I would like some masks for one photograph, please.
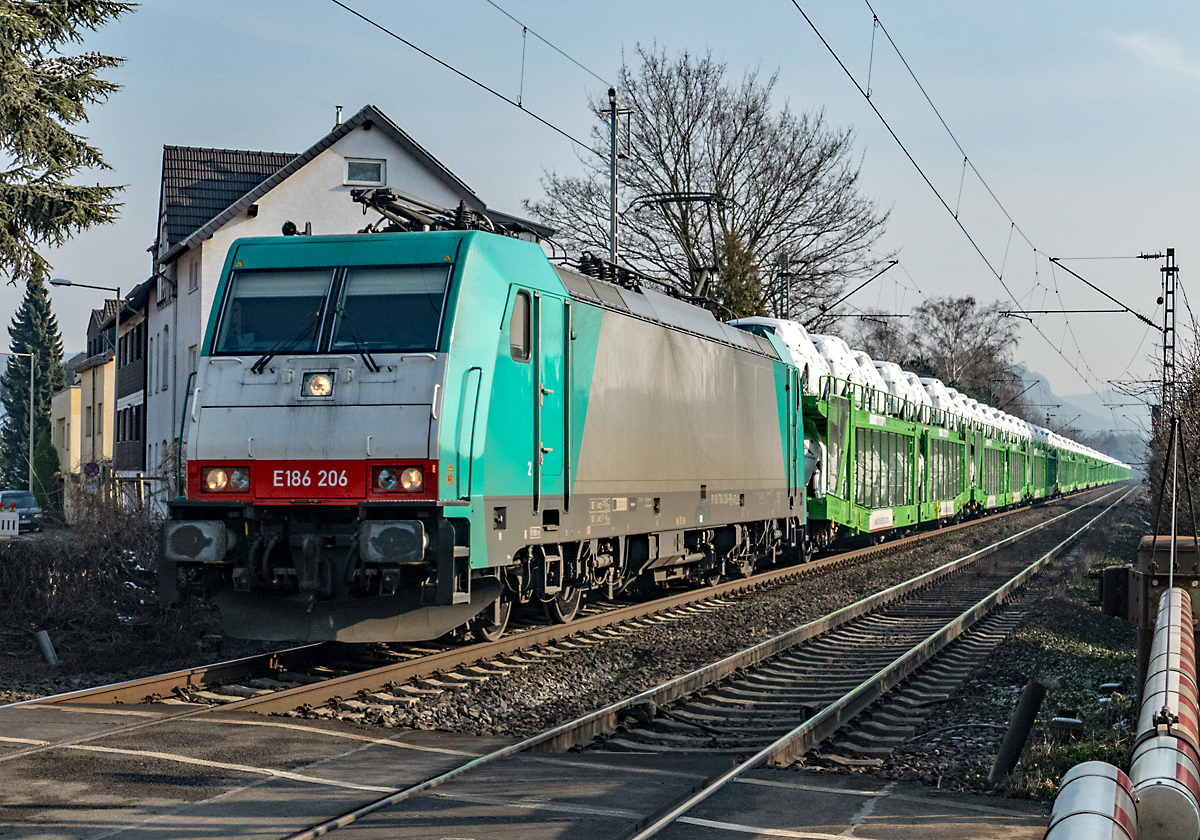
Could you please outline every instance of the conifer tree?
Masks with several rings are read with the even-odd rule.
[[[60,475],[60,466],[59,455],[53,444],[50,433],[43,432],[37,439],[34,454],[34,493],[39,506],[43,512],[54,512],[61,508],[61,495],[59,487]]]
[[[29,280],[25,297],[9,327],[10,344],[12,353],[34,353],[34,437],[50,432],[50,403],[52,395],[65,387],[62,340],[45,284],[39,276]],[[6,413],[0,426],[0,480],[5,488],[23,488],[28,486],[29,449],[29,356],[10,356],[4,373],[0,380],[3,386],[3,403]]]
[[[49,265],[37,248],[59,246],[78,231],[115,220],[119,204],[113,199],[121,187],[69,183],[80,170],[108,168],[99,150],[69,128],[87,120],[86,106],[105,101],[119,86],[98,77],[99,71],[119,65],[121,59],[92,52],[71,56],[60,52],[65,45],[82,42],[84,31],[96,29],[130,10],[134,4],[109,0],[54,0],[50,2],[0,0],[0,274],[11,283],[49,276]]]

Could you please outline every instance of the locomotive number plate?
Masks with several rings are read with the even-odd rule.
[[[350,498],[362,499],[366,494],[366,466],[364,461],[294,461],[290,460],[260,461],[254,463],[256,497],[261,498],[295,499]]]

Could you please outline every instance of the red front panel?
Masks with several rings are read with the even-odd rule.
[[[367,494],[367,464],[361,460],[321,460],[307,461],[285,460],[275,461],[259,460],[253,462],[253,475],[252,480],[256,499],[347,499],[362,500]]]
[[[291,502],[310,502],[332,504],[369,500],[436,500],[438,491],[436,460],[246,460],[232,461],[188,461],[188,495],[190,499],[247,501],[270,504],[285,504]],[[373,471],[382,467],[388,467],[398,472],[408,467],[416,467],[424,471],[424,486],[417,492],[392,491],[384,492],[373,488]],[[203,481],[204,472],[215,467],[221,467],[227,470],[246,469],[250,471],[250,488],[241,493],[228,489],[220,491],[206,491]]]

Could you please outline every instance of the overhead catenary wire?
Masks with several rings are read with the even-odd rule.
[[[560,48],[536,32],[492,0],[484,0],[486,2],[536,38],[588,74],[599,81],[607,87],[613,87],[613,85]]]
[[[559,127],[525,107],[520,103],[506,96],[490,86],[423,49],[405,38],[339,0],[330,0],[330,2],[357,17],[368,24],[415,50],[439,65],[516,108],[577,145],[595,154],[603,156],[603,154]]]
[[[1011,224],[1009,236],[1010,243],[1012,233],[1014,229],[1033,250],[1035,254],[1035,289],[1036,287],[1036,255],[1038,250],[1020,227],[1016,225],[1015,220],[976,167],[969,157],[956,136],[953,132],[912,68],[885,26],[878,16],[869,0],[863,0],[873,19],[873,25],[878,27],[882,31],[898,57],[935,115],[956,147],[964,155],[963,166],[963,177],[968,165],[984,187],[996,205]],[[1145,321],[1144,317],[1134,310],[1114,298],[1065,266],[1061,266],[1071,274],[1098,291],[1113,300],[1132,314]],[[1142,257],[1124,256],[1100,256],[1096,257],[1084,257],[1071,259],[1137,259]],[[1076,347],[1080,359],[1094,377],[1096,375],[1084,358],[1077,342]],[[959,209],[956,202],[956,207],[953,215],[957,222]],[[1039,325],[1031,320],[1031,324],[1040,332]],[[960,181],[959,196],[959,203],[961,200],[962,184]],[[1090,383],[1084,378],[1085,384],[1095,392]],[[1069,329],[1069,321],[1064,312],[1064,318]],[[1006,291],[1012,296],[1006,285]],[[1074,333],[1072,329],[1072,338],[1074,341]],[[1047,258],[1053,261],[1057,258]],[[1007,259],[1007,245],[1005,259]],[[1014,302],[1021,303],[1014,298]],[[1000,273],[1004,272],[1003,266]],[[811,27],[813,22],[809,21]]]
[[[945,120],[886,28],[875,12],[869,1],[864,2],[908,72],[916,85],[957,148],[964,155],[964,165],[969,165],[971,169],[1010,223],[1031,248],[1033,244],[1020,228],[1016,226],[1015,221],[973,163]]]
[[[846,76],[862,96],[886,130],[955,223],[980,258],[1015,304],[1020,307],[1020,301],[1004,278],[1002,271],[998,271],[970,232],[951,208],[945,198],[934,184],[871,98],[867,97],[862,86],[797,0],[790,1]],[[884,25],[880,22],[879,26],[914,79],[945,129],[964,156],[969,158],[916,77]],[[1077,374],[1087,387],[1099,398],[1099,394],[1087,375],[1062,352],[1031,319],[1031,326]],[[1037,250],[972,164],[969,164],[1011,225],[1010,233],[1015,230],[1033,250]],[[1079,351],[1079,357],[1094,379],[1095,375]],[[866,2],[873,16],[877,16],[868,2]]]

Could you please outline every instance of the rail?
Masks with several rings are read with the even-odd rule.
[[[632,836],[629,840],[649,840],[746,771],[765,763],[786,765],[818,744],[893,688],[935,654],[1018,589],[1061,551],[1129,495],[1135,488],[1129,488],[1122,496],[1054,547],[991,593],[854,689],[747,760],[731,769],[648,826]],[[1101,497],[1106,499],[1117,491]]]
[[[969,521],[834,555],[803,564],[776,569],[701,589],[685,591],[644,603],[609,610],[562,625],[550,625],[512,633],[494,642],[477,643],[269,694],[236,701],[220,707],[225,710],[250,710],[266,713],[288,711],[302,705],[319,706],[334,697],[350,697],[364,690],[375,690],[390,682],[398,683],[430,677],[448,670],[565,639],[572,636],[725,595],[734,595],[823,573],[851,563],[867,561],[975,526],[979,521]],[[321,643],[51,696],[21,701],[18,705],[141,703],[155,696],[169,696],[179,689],[205,688],[254,675],[264,676],[273,671],[291,669],[300,658],[317,659],[330,643]],[[986,521],[993,522],[1028,509],[1020,506],[991,515]],[[197,710],[180,711],[181,716]]]
[[[494,761],[526,751],[554,751],[590,738],[615,725],[623,711],[637,706],[666,704],[712,685],[742,669],[751,668],[799,644],[920,589],[1055,522],[1120,493],[1120,487],[1068,511],[874,595],[701,668],[571,721],[474,759],[440,775],[386,795],[346,813],[288,836],[283,840],[311,840],[450,781]],[[994,592],[854,690],[747,761],[723,775],[636,836],[649,838],[741,773],[776,755],[783,757],[819,733],[821,737],[845,723],[851,707],[861,711],[1022,584],[1056,554],[1136,488],[1130,487],[1118,500]]]

